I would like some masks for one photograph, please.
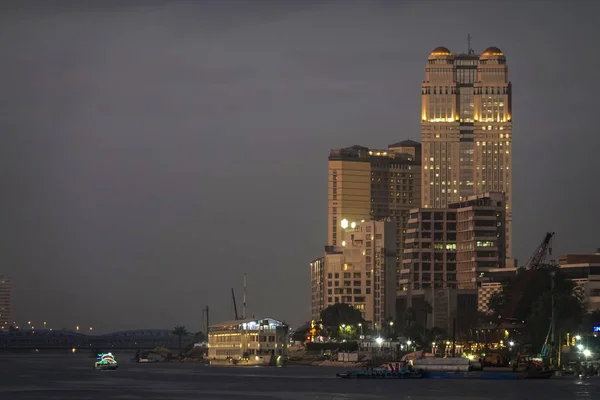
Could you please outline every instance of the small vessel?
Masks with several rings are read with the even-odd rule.
[[[115,358],[112,353],[102,353],[98,355],[97,360],[94,365],[94,369],[101,370],[115,370],[118,368],[118,364]]]
[[[336,376],[343,379],[420,379],[424,377],[421,371],[407,370],[402,369],[397,371],[383,368],[375,368],[371,369],[349,371],[346,373],[338,373]]]
[[[360,370],[349,371],[345,373],[339,373],[335,376],[345,379],[419,379],[424,377],[422,370],[418,370],[412,369],[408,363],[404,362],[396,363],[386,363],[377,368],[368,368]]]

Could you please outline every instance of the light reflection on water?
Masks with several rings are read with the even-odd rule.
[[[413,380],[404,381],[388,380],[340,380],[334,377],[340,369],[321,367],[247,368],[208,367],[197,364],[133,364],[128,354],[116,355],[121,367],[116,371],[95,371],[92,367],[95,358],[82,355],[78,356],[17,356],[0,353],[0,397],[0,399],[22,400],[27,399],[139,399],[150,400],[159,399],[180,400],[199,399],[224,399],[303,400],[307,399],[328,400],[512,400],[564,399],[587,400],[600,399],[600,377],[585,379],[555,379],[536,381]]]

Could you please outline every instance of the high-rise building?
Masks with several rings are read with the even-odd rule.
[[[11,298],[11,279],[6,276],[0,275],[0,329],[8,329],[8,327],[11,323],[12,319]]]
[[[421,202],[424,208],[445,208],[448,204],[460,202],[473,195],[489,192],[504,192],[506,196],[506,258],[512,258],[512,186],[511,151],[512,133],[511,89],[505,55],[497,47],[489,47],[479,56],[471,49],[465,54],[452,54],[446,47],[438,47],[432,51],[427,60],[425,78],[422,84],[422,162],[423,166]]]
[[[423,208],[411,210],[405,242],[403,265],[399,281],[401,286],[398,292],[397,307],[398,318],[402,319],[407,308],[420,309],[426,301],[431,307],[431,311],[425,323],[428,328],[435,326],[449,331],[453,318],[460,320],[462,329],[476,319],[477,305],[477,290],[481,277],[490,271],[505,270],[504,242],[505,232],[505,193],[485,193],[487,194],[470,196],[462,202],[449,204],[447,208]]]
[[[461,202],[449,204],[447,208],[424,208],[411,210],[406,237],[402,272],[400,278],[401,290],[440,288],[477,289],[479,276],[493,270],[505,268],[505,197],[504,193],[486,193],[486,194],[470,196]]]
[[[339,246],[326,246],[324,258],[311,262],[311,281],[316,282],[322,279],[323,285],[313,284],[312,289],[313,306],[312,313],[313,320],[317,320],[321,310],[337,303],[348,304],[361,311],[363,318],[372,326],[379,326],[386,318],[394,316],[396,296],[396,225],[392,221],[350,221],[342,219]]]
[[[324,257],[320,257],[310,262],[311,290],[311,318],[314,322],[320,319],[320,313],[324,308],[324,294],[325,290],[324,285]]]
[[[358,146],[331,150],[329,157],[328,210],[328,246],[340,246],[343,229],[340,221],[361,221],[380,220],[389,218],[395,222],[396,232],[396,249],[397,253],[396,268],[399,276],[403,249],[403,236],[410,209],[420,206],[421,182],[421,168],[420,164],[421,148],[420,143],[409,140],[389,145],[387,149],[370,149],[366,147]]]

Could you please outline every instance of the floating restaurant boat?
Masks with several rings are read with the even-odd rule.
[[[230,321],[210,326],[208,334],[208,357],[211,366],[283,366],[287,357],[289,342],[289,329],[286,323],[270,318],[254,318]]]

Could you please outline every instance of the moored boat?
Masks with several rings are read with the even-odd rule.
[[[389,369],[377,368],[372,369],[349,371],[345,373],[339,373],[335,376],[345,379],[418,379],[423,378],[421,371],[403,370],[399,370],[395,371]]]

